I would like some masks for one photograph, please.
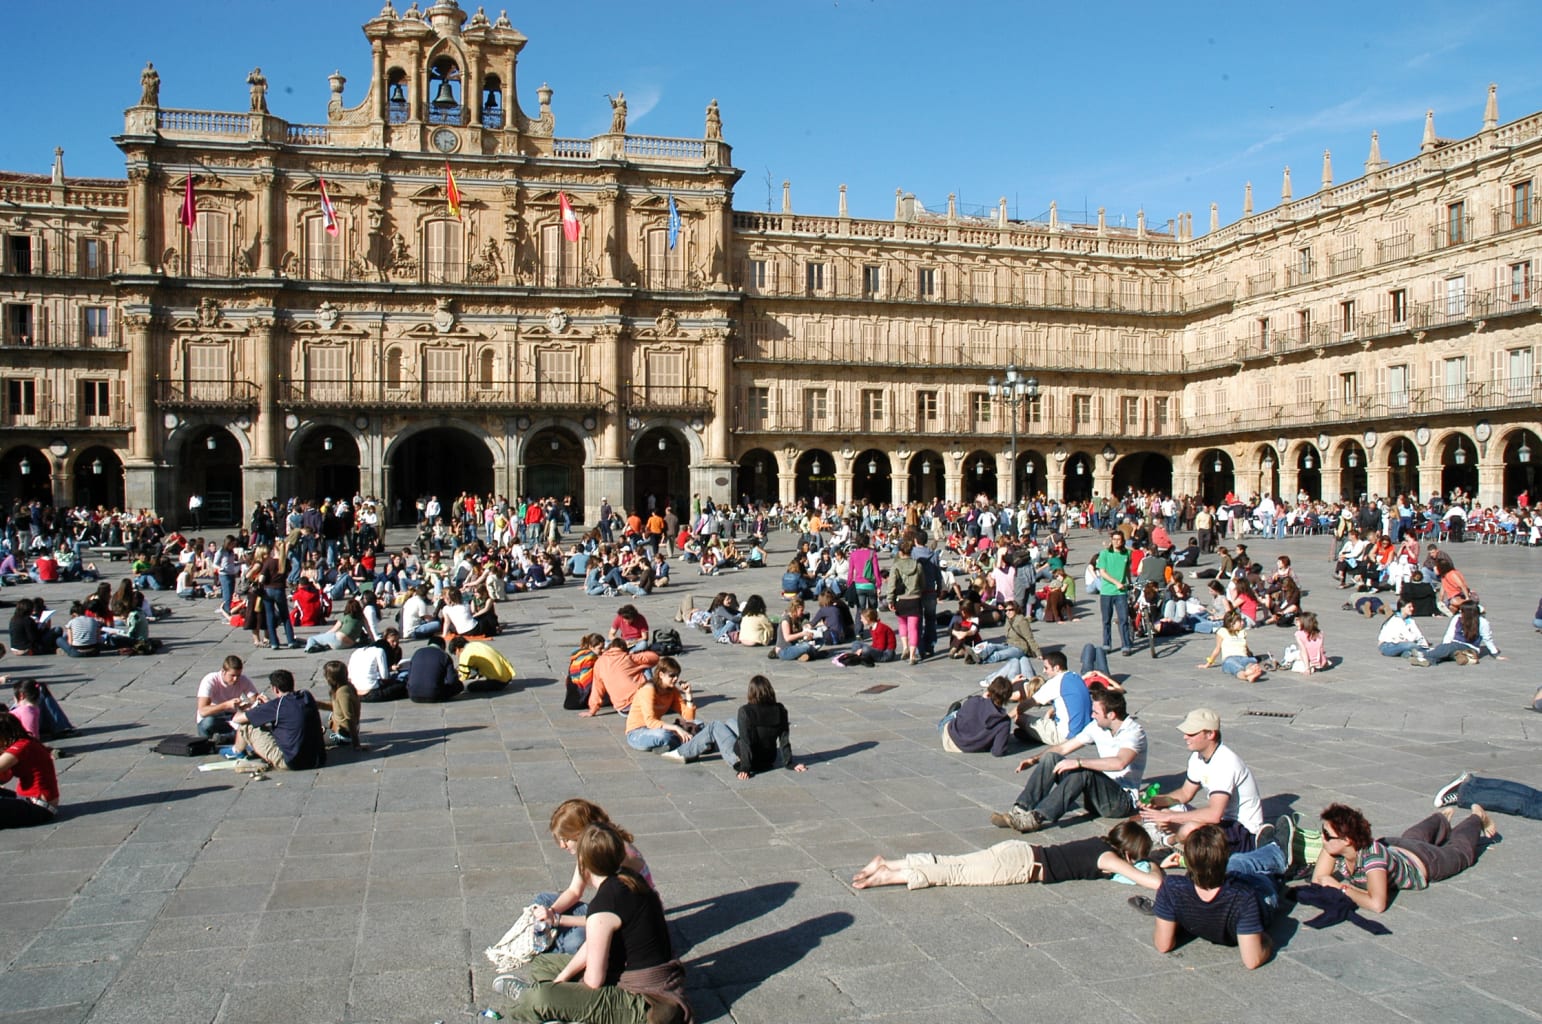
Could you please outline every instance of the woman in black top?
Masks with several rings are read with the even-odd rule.
[[[597,891],[587,910],[584,943],[574,955],[549,953],[537,956],[529,966],[529,983],[513,975],[500,975],[493,988],[515,1004],[509,1016],[528,1021],[566,1020],[605,1024],[660,1019],[690,1023],[693,1018],[686,998],[683,967],[674,955],[660,898],[640,875],[623,866],[629,855],[626,842],[610,822],[588,824],[579,837],[576,852],[579,870]]]
[[[48,655],[56,653],[58,642],[63,632],[57,627],[41,627],[34,617],[37,605],[33,600],[24,598],[19,600],[10,623],[10,647],[13,653],[23,655]]]
[[[793,760],[790,745],[790,727],[785,707],[777,701],[775,692],[769,680],[764,675],[754,675],[749,682],[746,704],[740,708],[735,722],[709,721],[699,723],[694,736],[679,747],[662,755],[666,759],[682,762],[690,762],[715,750],[723,753],[724,761],[728,760],[727,751],[732,750],[737,777],[745,781],[755,773],[779,767],[805,773],[806,766]]]
[[[1052,883],[1073,880],[1090,880],[1117,875],[1152,891],[1160,888],[1163,876],[1159,868],[1138,868],[1135,863],[1146,859],[1151,851],[1151,838],[1139,823],[1124,821],[1107,835],[1050,846],[1034,845],[1022,840],[1009,840],[975,853],[958,856],[941,856],[928,853],[912,854],[893,862],[878,855],[853,877],[852,886],[859,889],[903,884],[912,889],[941,885],[1005,885],[1035,882]]]

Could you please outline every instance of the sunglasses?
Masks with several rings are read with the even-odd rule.
[[[1334,834],[1325,829],[1323,829],[1321,833],[1321,837],[1324,843],[1342,839],[1343,837]]]

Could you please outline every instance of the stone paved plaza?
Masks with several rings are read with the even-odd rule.
[[[663,895],[699,1019],[759,1024],[810,1021],[1246,1021],[1316,1016],[1369,1021],[1539,1021],[1542,962],[1542,823],[1499,816],[1504,839],[1463,876],[1396,899],[1377,937],[1349,922],[1314,930],[1306,907],[1274,926],[1279,957],[1250,974],[1233,951],[1194,942],[1167,956],[1151,949],[1151,922],[1126,906],[1132,888],[1110,882],[986,889],[852,891],[849,876],[875,853],[968,852],[1004,838],[986,819],[1016,796],[1015,758],[944,754],[934,725],[949,701],[973,691],[979,670],[942,658],[915,669],[786,664],[690,632],[683,661],[707,717],[733,717],[750,674],[768,671],[792,716],[794,749],[810,768],[740,781],[716,758],[689,767],[628,750],[616,715],[584,720],[560,708],[567,655],[581,633],[604,629],[618,600],[588,598],[572,586],[503,606],[513,629],[496,640],[520,670],[517,689],[442,705],[365,705],[366,752],[335,757],[323,771],[253,778],[150,752],[160,735],[191,730],[197,679],[236,652],[260,685],[279,666],[320,687],[321,655],[257,650],[218,619],[213,602],[183,603],[156,630],[169,649],[154,657],[6,659],[0,669],[47,680],[81,732],[57,745],[65,810],[51,827],[0,833],[5,862],[0,1022],[453,1022],[500,1003],[483,953],[535,892],[564,885],[573,864],[544,831],[552,806],[571,795],[593,798],[636,835]],[[1176,723],[1194,705],[1220,711],[1226,739],[1254,769],[1270,816],[1292,809],[1308,820],[1335,798],[1362,807],[1379,834],[1394,834],[1431,812],[1431,794],[1463,767],[1542,786],[1542,716],[1529,711],[1540,642],[1532,627],[1542,551],[1461,544],[1453,555],[1485,600],[1507,661],[1420,669],[1375,654],[1375,622],[1346,613],[1329,575],[1327,538],[1250,543],[1255,557],[1294,556],[1339,665],[1315,678],[1273,674],[1254,687],[1195,667],[1211,647],[1207,636],[1164,642],[1159,655],[1112,659],[1152,740],[1148,775],[1173,786],[1186,760]],[[719,587],[776,598],[778,568],[706,581],[682,565],[672,586],[638,603],[655,626],[668,625],[683,591],[706,600]],[[1046,645],[1064,645],[1072,662],[1098,626],[1084,611],[1081,621],[1038,630]],[[1075,816],[1042,834],[1045,843],[1083,837],[1109,825]],[[1098,539],[1083,531],[1073,537],[1072,563],[1084,563]],[[55,608],[88,588],[65,584],[46,591]],[[1288,634],[1265,627],[1255,633],[1278,653]],[[772,563],[792,545],[786,533],[774,540]]]

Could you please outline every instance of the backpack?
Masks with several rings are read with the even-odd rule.
[[[153,751],[160,754],[175,756],[204,756],[214,753],[215,747],[213,740],[202,736],[190,734],[174,734],[166,737],[152,747]]]
[[[876,557],[870,553],[864,561],[860,573],[859,583],[871,586],[876,586]]]
[[[671,629],[656,629],[652,631],[650,642],[650,648],[661,655],[672,656],[680,654],[683,649],[683,643],[678,630]]]

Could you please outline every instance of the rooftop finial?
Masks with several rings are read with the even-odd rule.
[[[1218,203],[1212,202],[1210,209],[1210,224],[1209,231],[1214,232],[1219,230],[1220,224],[1219,220]]]
[[[1421,153],[1430,152],[1437,148],[1438,142],[1435,132],[1433,109],[1428,109],[1426,115],[1424,130],[1420,149]]]
[[[1245,184],[1243,206],[1243,216],[1246,217],[1253,215],[1253,205],[1252,186],[1250,181]]]
[[[1293,199],[1290,169],[1288,165],[1284,169],[1282,177],[1281,196],[1281,202],[1289,202]]]
[[[1386,165],[1382,159],[1379,146],[1379,134],[1373,130],[1371,136],[1369,154],[1364,167],[1367,174],[1381,170]]]
[[[51,183],[55,185],[60,185],[64,184],[63,148],[56,146],[54,150],[54,158],[52,168]]]
[[[790,180],[784,180],[782,184],[782,212],[788,214],[792,213],[791,197],[791,185]]]
[[[1498,126],[1498,117],[1497,84],[1491,83],[1488,88],[1488,93],[1485,108],[1483,126],[1484,130],[1491,130]]]
[[[844,218],[849,216],[848,210],[847,193],[847,185],[843,183],[839,186],[838,216]]]
[[[1333,182],[1333,178],[1331,158],[1331,152],[1325,148],[1323,156],[1321,186],[1323,190],[1331,189]]]

